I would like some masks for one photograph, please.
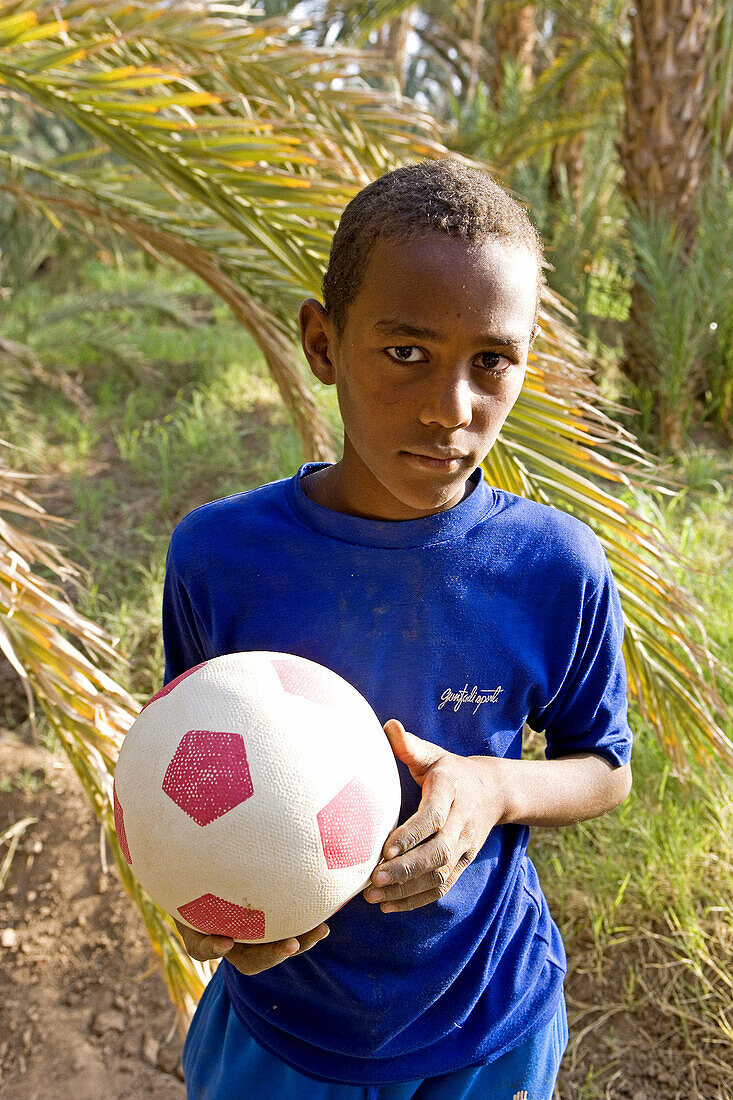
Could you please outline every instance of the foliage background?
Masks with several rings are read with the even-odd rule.
[[[137,889],[115,844],[110,811],[111,774],[118,744],[140,701],[158,687],[161,663],[158,613],[165,546],[173,523],[196,503],[289,473],[303,456],[329,453],[337,417],[329,395],[309,386],[291,342],[296,304],[317,287],[338,210],[362,183],[402,160],[453,151],[485,160],[532,205],[553,262],[543,314],[544,337],[522,402],[488,465],[497,483],[577,511],[604,539],[622,590],[639,747],[636,794],[613,818],[540,840],[536,855],[567,939],[601,968],[619,941],[640,945],[639,959],[627,965],[629,1005],[639,993],[683,1025],[712,1062],[731,1041],[729,793],[731,602],[729,413],[731,396],[730,237],[730,20],[724,8],[710,14],[711,97],[698,223],[684,232],[664,210],[631,201],[622,186],[624,96],[634,27],[619,3],[437,6],[387,3],[310,5],[311,23],[298,26],[273,3],[269,23],[239,13],[227,26],[192,17],[189,6],[68,3],[0,5],[0,139],[1,435],[12,444],[3,475],[0,645],[41,706],[37,736],[62,743],[106,828],[119,871],[138,902],[177,1005],[188,1014],[207,973],[185,958],[167,920]],[[625,343],[639,286],[645,295],[641,329],[652,371],[629,374]],[[37,537],[37,496],[73,523],[60,537],[66,557]],[[537,63],[523,61],[521,33],[532,7]],[[679,410],[673,451],[658,409]],[[678,961],[672,986],[651,978]],[[43,476],[29,496],[26,473]],[[592,1066],[583,1085],[594,1096]]]

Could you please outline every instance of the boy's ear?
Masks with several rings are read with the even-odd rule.
[[[335,370],[331,357],[330,349],[334,339],[333,328],[323,305],[315,299],[304,300],[300,308],[299,320],[302,348],[313,373],[319,381],[326,385],[332,385],[336,381]]]
[[[529,348],[531,348],[540,332],[541,328],[539,324],[535,324],[532,330],[530,337],[529,344]]]

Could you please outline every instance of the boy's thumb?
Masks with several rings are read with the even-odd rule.
[[[445,751],[439,746],[422,739],[407,731],[400,721],[391,718],[384,726],[384,730],[390,742],[393,752],[398,759],[409,767],[422,771],[426,770],[436,762]]]

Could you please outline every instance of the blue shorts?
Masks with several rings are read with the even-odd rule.
[[[413,1100],[551,1100],[559,1067],[568,1039],[565,1003],[562,998],[556,1016],[542,1031],[488,1065],[476,1066],[430,1078],[374,1086],[341,1084],[318,1081],[296,1070],[259,1045],[234,1014],[221,973],[217,973],[205,989],[187,1036],[183,1053],[183,1064],[188,1100]]]

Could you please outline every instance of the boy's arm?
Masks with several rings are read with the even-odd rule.
[[[390,835],[383,848],[384,861],[375,870],[364,896],[368,902],[380,902],[384,912],[403,911],[426,905],[443,896],[476,856],[494,826],[507,823],[548,826],[568,825],[603,814],[623,802],[631,788],[631,765],[615,766],[602,756],[588,751],[552,760],[514,760],[484,756],[462,757],[406,732],[400,722],[392,720],[384,726],[395,754],[406,766],[423,791],[418,811]]]
[[[495,774],[503,783],[506,811],[499,823],[514,823],[535,826],[565,826],[602,815],[622,803],[630,793],[632,780],[630,763],[618,767],[600,754],[584,753],[551,760],[501,760]]]

